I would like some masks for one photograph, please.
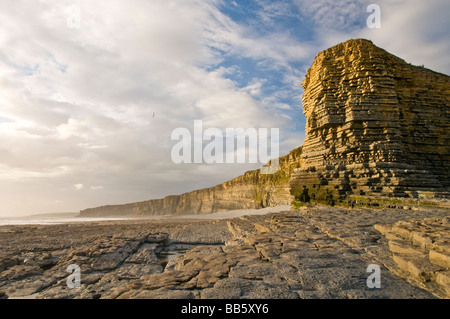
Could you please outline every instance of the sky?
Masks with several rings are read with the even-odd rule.
[[[195,120],[202,120],[204,129],[215,128],[224,131],[228,128],[279,128],[279,151],[282,156],[303,143],[305,122],[302,112],[302,80],[318,52],[352,38],[364,38],[415,65],[421,65],[446,74],[450,73],[449,0],[341,0],[289,0],[283,1],[251,0],[96,0],[0,0],[0,216],[13,216],[57,212],[75,212],[89,207],[142,201],[216,185],[258,167],[262,164],[238,164],[174,163],[170,153],[176,142],[170,138],[175,128],[193,129]],[[368,28],[366,21],[370,14],[366,11],[369,4],[379,4],[381,11],[381,28]]]

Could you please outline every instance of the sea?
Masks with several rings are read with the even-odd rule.
[[[110,221],[114,221],[129,220],[133,218],[94,218],[78,217],[81,215],[78,213],[58,213],[56,214],[43,214],[27,216],[13,217],[0,217],[0,226],[7,225],[50,225],[63,224],[74,223],[87,222]]]
[[[106,217],[92,217],[94,218],[80,217],[80,213],[55,213],[53,214],[42,214],[19,217],[0,217],[0,226],[7,225],[50,225],[74,223],[87,222],[116,221],[122,221],[139,219],[143,218],[129,217],[114,217],[110,218]],[[261,209],[245,209],[220,212],[210,214],[192,215],[173,215],[151,216],[145,217],[145,219],[213,219],[213,220],[224,219],[239,217],[249,215],[262,215],[270,213],[273,213],[290,210],[290,206],[285,205],[283,206],[269,207]]]

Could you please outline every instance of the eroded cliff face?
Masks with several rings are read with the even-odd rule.
[[[368,40],[359,39],[345,42],[322,52],[317,56],[303,83],[304,88],[303,105],[307,121],[305,142],[303,146],[302,167],[294,173],[291,182],[292,192],[298,196],[307,187],[311,197],[332,198],[343,197],[347,194],[425,197],[447,196],[450,183],[450,142],[449,125],[450,103],[450,86],[449,77],[421,67],[412,66],[401,59],[377,47]]]
[[[137,216],[199,214],[206,214],[237,209],[254,209],[284,205],[290,205],[293,200],[293,196],[290,193],[289,181],[294,169],[300,167],[301,148],[297,148],[285,156],[280,158],[280,168],[277,173],[270,175],[264,175],[258,170],[248,172],[232,180],[211,188],[202,189],[180,195],[168,196],[162,199],[158,199],[141,202],[122,205],[114,205],[88,209],[81,211],[81,216]]]

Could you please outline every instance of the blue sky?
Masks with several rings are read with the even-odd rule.
[[[95,206],[140,201],[215,185],[259,166],[254,164],[176,165],[169,158],[174,143],[169,137],[176,127],[193,128],[194,120],[202,119],[204,127],[227,128],[280,128],[280,155],[303,144],[305,123],[301,102],[303,78],[318,52],[351,38],[367,38],[379,46],[409,62],[448,74],[450,70],[449,53],[449,2],[445,0],[341,0],[232,1],[216,0],[133,0],[129,1],[47,0],[0,0],[0,195],[2,199],[1,215],[73,211]],[[380,29],[367,29],[367,5],[378,3],[382,12]],[[79,10],[79,26],[74,27],[72,17],[74,4]]]

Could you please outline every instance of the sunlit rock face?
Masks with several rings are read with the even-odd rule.
[[[261,174],[261,170],[250,171],[234,179],[210,188],[202,189],[179,195],[168,196],[164,198],[122,205],[114,205],[92,208],[81,211],[81,216],[89,217],[96,216],[100,217],[109,216],[141,216],[166,215],[207,214],[238,209],[257,209],[261,208],[288,205],[293,201],[293,197],[290,193],[289,179],[294,169],[300,167],[300,158],[302,147],[292,150],[288,155],[279,158],[279,170],[274,174]]]
[[[336,197],[348,194],[426,197],[445,196],[448,192],[450,180],[450,136],[449,132],[450,96],[450,85],[448,76],[421,67],[413,66],[364,39],[356,39],[337,45],[318,54],[304,81],[303,109],[307,120],[305,141],[301,158],[302,168],[297,169],[291,181],[294,193],[298,193],[304,185],[311,191],[334,193]]]

